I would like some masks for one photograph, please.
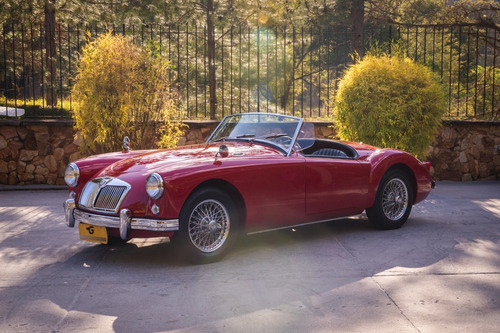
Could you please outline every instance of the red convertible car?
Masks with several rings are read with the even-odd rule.
[[[112,240],[126,240],[139,237],[166,237],[185,254],[197,261],[208,261],[220,258],[242,233],[253,233],[325,221],[357,215],[365,211],[369,220],[377,229],[393,229],[401,227],[407,220],[413,205],[425,199],[434,185],[429,172],[430,164],[419,160],[407,153],[394,149],[380,149],[366,144],[315,139],[313,126],[296,117],[263,113],[246,113],[225,117],[204,144],[162,150],[130,151],[125,141],[123,151],[84,158],[68,165],[64,176],[69,188],[69,197],[64,204],[67,224],[71,227],[78,225],[81,240],[106,243]]]

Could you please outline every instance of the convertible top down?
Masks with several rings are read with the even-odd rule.
[[[365,210],[371,224],[380,229],[393,229],[401,227],[407,220],[413,205],[425,199],[434,185],[429,172],[430,163],[420,161],[408,153],[394,149],[380,149],[366,144],[316,139],[312,125],[304,122],[301,118],[277,114],[259,113],[246,113],[225,117],[205,143],[172,149],[116,152],[88,157],[69,164],[66,170],[65,179],[69,187],[69,197],[64,204],[66,220],[70,227],[78,225],[81,240],[106,243],[112,240],[126,241],[132,238],[166,236],[183,253],[198,262],[219,259],[237,239],[238,234],[257,232],[331,220],[360,214]]]

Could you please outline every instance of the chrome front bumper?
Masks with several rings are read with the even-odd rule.
[[[66,221],[69,227],[74,227],[76,223],[80,223],[80,222],[93,225],[120,229],[120,237],[125,240],[127,238],[129,230],[143,230],[163,232],[174,231],[179,230],[179,219],[163,220],[131,217],[130,209],[121,209],[119,217],[103,215],[85,212],[78,209],[76,207],[74,199],[67,199],[63,205]]]

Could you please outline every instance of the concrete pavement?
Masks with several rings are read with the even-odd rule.
[[[317,225],[250,236],[221,262],[199,266],[192,266],[176,260],[166,239],[134,240],[122,246],[105,246],[78,241],[77,230],[65,226],[61,204],[67,197],[67,191],[48,190],[0,191],[0,332],[340,332],[498,332],[500,324],[500,181],[461,183],[440,182],[428,199],[414,208],[407,224],[397,231],[377,231],[372,229],[365,218],[348,219]]]

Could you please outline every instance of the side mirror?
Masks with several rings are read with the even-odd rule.
[[[128,136],[124,136],[123,141],[123,148],[122,152],[125,153],[129,152],[130,150],[130,138],[129,140]]]
[[[225,158],[226,157],[229,155],[229,150],[227,146],[223,144],[219,148],[218,155],[220,155],[220,156]]]
[[[229,150],[227,146],[223,144],[219,147],[219,149],[215,156],[215,160],[214,164],[220,165],[221,163],[218,159],[219,156],[223,158],[228,157],[229,153]]]

